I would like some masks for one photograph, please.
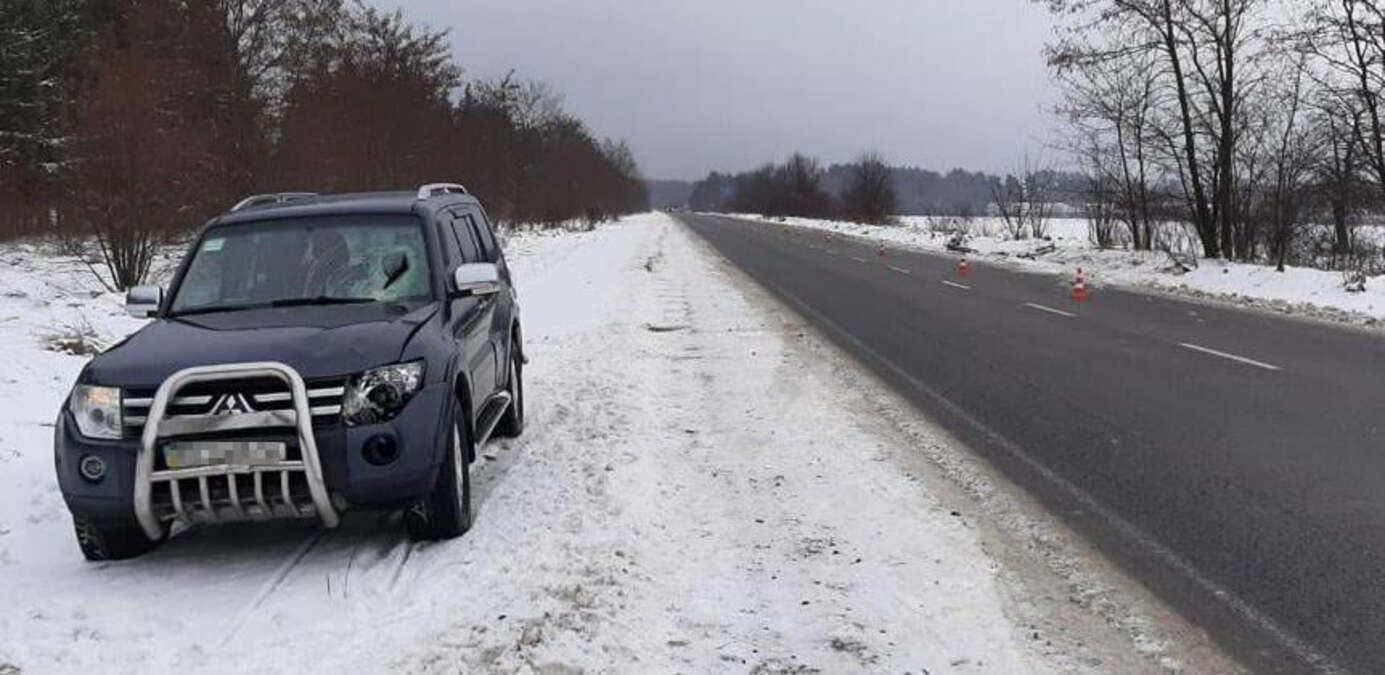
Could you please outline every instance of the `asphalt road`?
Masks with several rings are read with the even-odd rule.
[[[821,232],[719,217],[678,214],[690,228],[1038,498],[1258,672],[1385,671],[1385,339],[1365,332],[1114,289],[1094,289],[1089,302],[1075,303],[1064,280],[973,263],[971,275],[958,278],[953,257],[890,249],[882,259],[875,245]]]

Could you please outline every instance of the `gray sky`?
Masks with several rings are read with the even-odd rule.
[[[711,169],[742,170],[800,149],[828,163],[848,160],[866,148],[878,148],[891,162],[944,170],[955,166],[992,170],[1014,168],[1027,150],[1037,153],[1053,124],[1044,111],[1054,96],[1039,53],[1052,28],[1045,11],[1026,0],[470,0],[372,0],[383,8],[401,7],[412,20],[451,29],[454,52],[471,78],[501,75],[513,67],[520,76],[548,81],[565,96],[566,106],[600,135],[627,139],[648,178],[699,178]]]

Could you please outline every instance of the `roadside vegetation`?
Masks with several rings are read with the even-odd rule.
[[[1095,224],[1116,225],[1102,234],[1105,243],[1149,250],[1171,245],[1171,239],[1189,230],[1202,257],[1271,264],[1282,271],[1287,264],[1340,270],[1358,285],[1385,270],[1374,226],[1385,204],[1385,129],[1380,110],[1385,90],[1385,3],[1378,0],[1320,0],[1305,3],[1276,0],[1042,0],[1062,22],[1058,38],[1048,49],[1048,62],[1065,91],[1059,111],[1071,131],[1069,144],[1089,183],[1081,201]]]
[[[0,237],[53,236],[84,257],[110,288],[124,288],[147,277],[158,244],[181,237],[247,194],[291,190],[334,192],[400,188],[453,179],[484,195],[492,217],[504,225],[594,222],[645,209],[647,196],[631,151],[621,142],[596,138],[581,121],[563,110],[561,96],[546,85],[510,77],[468,81],[449,51],[447,33],[412,24],[402,15],[335,0],[0,0]]]

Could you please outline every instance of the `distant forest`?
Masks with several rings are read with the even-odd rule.
[[[889,172],[897,203],[896,215],[979,215],[987,212],[994,200],[994,186],[1003,178],[997,175],[955,168],[945,174],[916,167],[890,167]],[[687,208],[704,211],[721,211],[734,210],[739,185],[745,185],[749,176],[756,172],[751,171],[737,174],[713,172],[700,181],[651,180],[646,183],[653,208]],[[857,164],[832,164],[821,172],[820,185],[833,199],[840,199],[849,185]],[[1046,171],[1045,182],[1053,186],[1051,193],[1056,200],[1074,199],[1086,189],[1080,174],[1058,171]]]

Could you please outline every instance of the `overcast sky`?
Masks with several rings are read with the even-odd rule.
[[[567,108],[587,122],[596,134],[627,139],[648,178],[699,178],[711,169],[742,170],[800,149],[829,163],[848,160],[865,148],[878,148],[891,162],[933,168],[1010,169],[1030,150],[1037,151],[1054,125],[1044,111],[1054,97],[1040,54],[1052,26],[1043,9],[1026,0],[466,0],[372,0],[383,8],[401,7],[412,20],[451,29],[454,51],[470,78],[500,75],[512,68],[523,77],[548,81],[565,96]]]

